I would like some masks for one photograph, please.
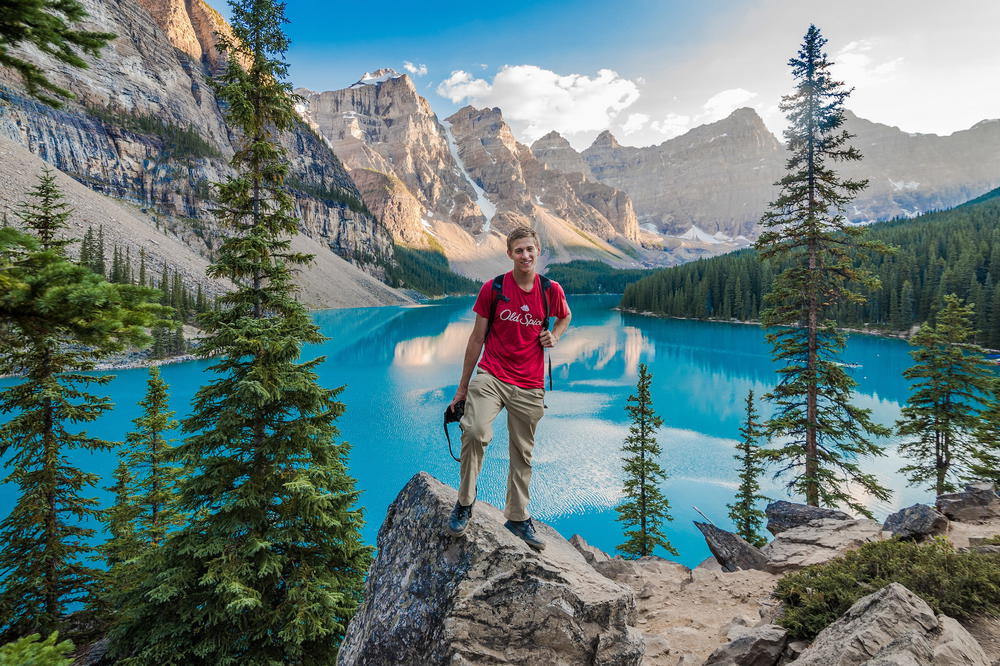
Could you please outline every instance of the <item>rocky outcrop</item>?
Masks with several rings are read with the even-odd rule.
[[[448,515],[457,498],[456,492],[422,472],[409,481],[390,507],[377,539],[378,554],[366,581],[364,601],[349,626],[337,660],[341,665],[368,664],[566,664],[598,663],[612,665],[640,664],[643,650],[641,635],[629,626],[637,620],[633,593],[597,573],[572,545],[543,523],[535,523],[548,548],[538,554],[504,528],[502,513],[485,503],[477,502],[468,531],[460,538],[446,534]]]
[[[795,503],[781,500],[769,503],[765,510],[765,514],[768,519],[766,529],[775,535],[787,530],[807,524],[811,521],[820,519],[851,520],[851,516],[838,510]]]
[[[905,539],[921,539],[925,537],[944,533],[947,529],[949,522],[947,518],[932,507],[921,504],[916,504],[889,515],[883,525],[883,530],[891,533],[897,537]]]
[[[72,91],[77,100],[58,111],[23,96],[19,79],[8,70],[0,72],[0,135],[6,136],[94,190],[150,209],[161,225],[174,226],[184,241],[208,255],[219,240],[209,196],[209,183],[223,181],[231,172],[227,162],[233,151],[233,138],[204,75],[219,63],[212,32],[224,27],[219,16],[201,2],[123,0],[112,3],[82,0],[89,17],[83,27],[118,34],[98,58],[87,57],[88,69],[72,68],[32,53],[56,83]],[[289,183],[296,194],[296,211],[302,222],[302,230],[332,250],[379,275],[391,257],[391,236],[361,205],[359,192],[329,147],[302,124],[280,137],[291,162]],[[197,226],[197,233],[183,229]]]
[[[951,520],[969,522],[990,520],[1000,518],[1000,498],[997,494],[994,484],[987,482],[968,484],[962,492],[939,495],[936,501],[937,509]]]
[[[871,520],[841,520],[828,518],[811,521],[804,525],[783,531],[770,543],[760,550],[767,558],[766,569],[774,573],[783,573],[795,570],[814,564],[826,562],[866,543],[883,539],[881,524]]]
[[[701,531],[711,552],[726,572],[731,572],[743,569],[764,570],[768,561],[766,556],[757,548],[746,541],[738,535],[721,529],[713,525],[706,523],[694,522],[695,526]]]
[[[949,665],[989,666],[989,661],[981,647],[961,625],[946,616],[937,616],[925,602],[899,583],[893,583],[855,602],[847,613],[823,630],[792,664],[799,666],[905,665],[912,664],[916,666]]]
[[[739,631],[734,638],[714,651],[704,663],[704,666],[774,666],[780,658],[787,643],[787,631],[778,625],[768,624]]]

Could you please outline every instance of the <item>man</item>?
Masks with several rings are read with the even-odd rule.
[[[450,518],[449,531],[456,536],[462,534],[468,526],[476,496],[476,482],[481,469],[485,448],[491,439],[493,422],[503,407],[507,409],[510,459],[504,515],[508,519],[504,526],[535,549],[543,549],[545,544],[537,535],[527,510],[535,427],[544,412],[544,348],[554,347],[570,323],[571,314],[562,288],[554,280],[546,291],[534,269],[540,250],[538,235],[532,228],[522,226],[511,231],[507,238],[507,255],[513,262],[513,270],[504,275],[501,294],[494,289],[492,279],[483,285],[473,309],[477,316],[466,350],[461,378],[452,405],[465,399],[465,411],[462,419],[461,476],[458,499]],[[548,314],[557,318],[551,330],[542,330],[546,312],[543,296],[549,302]],[[478,360],[478,372],[471,377]]]

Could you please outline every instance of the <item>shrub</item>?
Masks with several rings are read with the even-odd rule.
[[[959,619],[977,615],[997,615],[1000,610],[1000,555],[971,552],[957,552],[946,539],[940,537],[923,544],[894,540],[869,543],[827,563],[816,565],[786,576],[778,584],[773,595],[784,603],[784,611],[778,621],[795,639],[810,639],[843,614],[859,599],[897,581],[922,598],[937,612]]]
[[[0,666],[69,666],[73,660],[66,655],[74,648],[72,642],[67,640],[58,643],[58,632],[54,632],[41,642],[39,634],[32,634],[24,637],[0,647]]]

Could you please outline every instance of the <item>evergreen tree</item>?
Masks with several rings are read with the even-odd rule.
[[[973,433],[976,447],[967,477],[969,481],[982,480],[992,481],[1000,489],[1000,379],[995,378],[992,383],[991,390],[985,405],[979,415],[979,421]]]
[[[660,546],[672,554],[678,555],[661,528],[664,523],[672,520],[669,511],[669,502],[658,487],[666,478],[666,473],[656,460],[662,453],[654,435],[664,422],[653,410],[650,389],[652,377],[644,363],[640,364],[636,394],[628,396],[626,410],[632,421],[623,448],[623,470],[625,474],[623,493],[626,500],[615,509],[619,514],[618,520],[627,528],[639,528],[624,531],[628,541],[616,547],[626,556],[637,557],[652,555],[656,546]]]
[[[167,433],[177,427],[177,421],[173,419],[174,412],[168,409],[168,386],[162,379],[158,368],[150,367],[145,397],[139,404],[144,410],[142,415],[134,420],[135,429],[127,435],[125,460],[131,471],[136,475],[134,503],[140,511],[136,523],[136,530],[144,546],[160,546],[169,530],[184,523],[182,517],[176,510],[176,488],[178,472],[172,461],[174,448],[167,437]]]
[[[974,310],[971,305],[964,305],[955,294],[944,296],[944,308],[938,313],[934,324],[925,324],[909,341],[914,348],[910,353],[916,363],[902,374],[913,383],[914,392],[902,409],[902,417],[897,424],[899,435],[905,438],[898,446],[899,453],[912,461],[901,469],[912,486],[929,482],[937,494],[957,490],[956,482],[970,473],[978,447],[974,432],[980,424],[978,409],[984,394],[990,390],[990,374],[982,349],[972,342]]]
[[[91,422],[112,406],[107,399],[88,393],[87,386],[105,384],[111,377],[87,375],[97,357],[146,340],[143,328],[155,322],[162,309],[145,302],[151,293],[141,289],[116,286],[64,256],[66,241],[56,240],[69,214],[49,172],[44,172],[21,212],[22,221],[37,240],[29,244],[16,239],[4,245],[4,283],[17,285],[16,289],[5,289],[0,314],[0,327],[8,338],[0,372],[23,375],[25,380],[0,392],[0,412],[13,415],[0,429],[0,456],[5,456],[9,474],[3,481],[16,485],[19,495],[10,513],[0,523],[0,641],[36,632],[45,635],[61,628],[67,606],[84,600],[93,589],[97,572],[86,564],[93,554],[92,531],[79,522],[98,517],[97,501],[86,493],[97,477],[76,467],[67,454],[74,449],[90,450],[108,448],[111,444],[72,427]]]
[[[92,226],[88,226],[81,243],[81,248],[78,263],[83,266],[90,267],[94,261],[95,243],[96,242]]]
[[[892,493],[861,467],[862,458],[885,454],[872,437],[887,436],[891,431],[871,421],[870,412],[849,403],[855,382],[835,361],[846,340],[828,319],[831,306],[837,302],[862,303],[865,297],[848,287],[851,282],[873,290],[879,283],[868,271],[855,267],[853,254],[861,249],[878,250],[885,248],[861,238],[864,229],[849,225],[841,211],[867,182],[840,179],[827,162],[861,160],[860,152],[846,144],[852,136],[845,130],[843,104],[850,91],[830,77],[824,39],[816,27],[810,25],[797,56],[789,61],[796,84],[795,92],[782,98],[781,109],[787,113],[790,125],[784,134],[790,154],[778,197],[760,220],[764,229],[755,246],[763,259],[788,259],[791,265],[778,275],[766,299],[771,306],[761,314],[765,325],[782,327],[767,334],[781,368],[778,386],[766,396],[776,407],[766,426],[767,434],[781,443],[765,454],[780,466],[779,473],[791,472],[790,490],[803,494],[808,505],[836,506],[842,504],[869,516],[866,506],[854,499],[846,487],[849,483],[882,500]]]
[[[766,540],[760,533],[766,517],[763,511],[756,507],[759,501],[768,499],[759,494],[759,479],[764,470],[758,440],[763,435],[754,404],[754,395],[751,389],[746,396],[746,418],[740,429],[741,438],[738,453],[733,456],[740,464],[740,483],[735,502],[729,505],[729,516],[736,527],[737,533],[745,540],[753,545],[760,547],[766,544]]]
[[[111,633],[112,651],[139,664],[332,664],[347,624],[358,603],[372,551],[360,541],[362,517],[355,486],[346,469],[347,444],[337,443],[335,421],[344,408],[337,398],[339,390],[319,387],[315,371],[322,359],[299,362],[302,345],[324,340],[304,309],[292,296],[291,268],[310,259],[290,251],[289,237],[297,231],[292,201],[283,184],[288,164],[276,137],[296,119],[286,75],[283,7],[268,0],[232,1],[232,37],[220,40],[229,62],[216,88],[231,123],[243,138],[231,162],[238,175],[219,185],[217,216],[229,233],[208,273],[230,279],[238,288],[224,297],[223,307],[200,318],[206,334],[198,353],[217,359],[212,368],[217,376],[197,392],[191,416],[182,423],[187,438],[176,450],[184,465],[178,505],[193,517],[187,525],[169,534],[163,545],[143,556],[141,582]]]
[[[113,476],[115,483],[107,489],[114,494],[113,504],[105,513],[104,518],[107,525],[108,539],[102,546],[101,550],[108,567],[105,586],[112,589],[121,585],[125,577],[121,569],[123,565],[140,554],[144,545],[136,526],[141,510],[137,503],[134,495],[135,487],[135,480],[126,461],[128,456],[120,454],[120,460]]]
[[[13,54],[12,49],[18,46],[33,45],[43,52],[62,62],[78,68],[86,68],[87,64],[79,53],[95,56],[115,34],[81,30],[78,25],[88,17],[82,4],[76,0],[19,0],[12,2],[6,2],[0,15],[0,65],[17,71],[30,94],[35,96],[45,103],[57,107],[61,105],[57,97],[72,98],[72,94],[49,80],[42,68]]]
[[[103,225],[99,225],[96,244],[96,251],[94,257],[94,262],[92,266],[92,270],[103,278],[106,274],[106,249],[103,229]]]

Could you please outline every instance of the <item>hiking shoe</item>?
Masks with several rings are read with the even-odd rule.
[[[523,540],[531,547],[537,550],[543,550],[545,547],[545,542],[538,537],[532,522],[530,518],[523,521],[516,521],[508,520],[504,525],[509,531]]]
[[[450,516],[449,527],[449,531],[452,535],[457,536],[463,534],[467,527],[471,518],[472,510],[473,505],[464,506],[457,502]]]

